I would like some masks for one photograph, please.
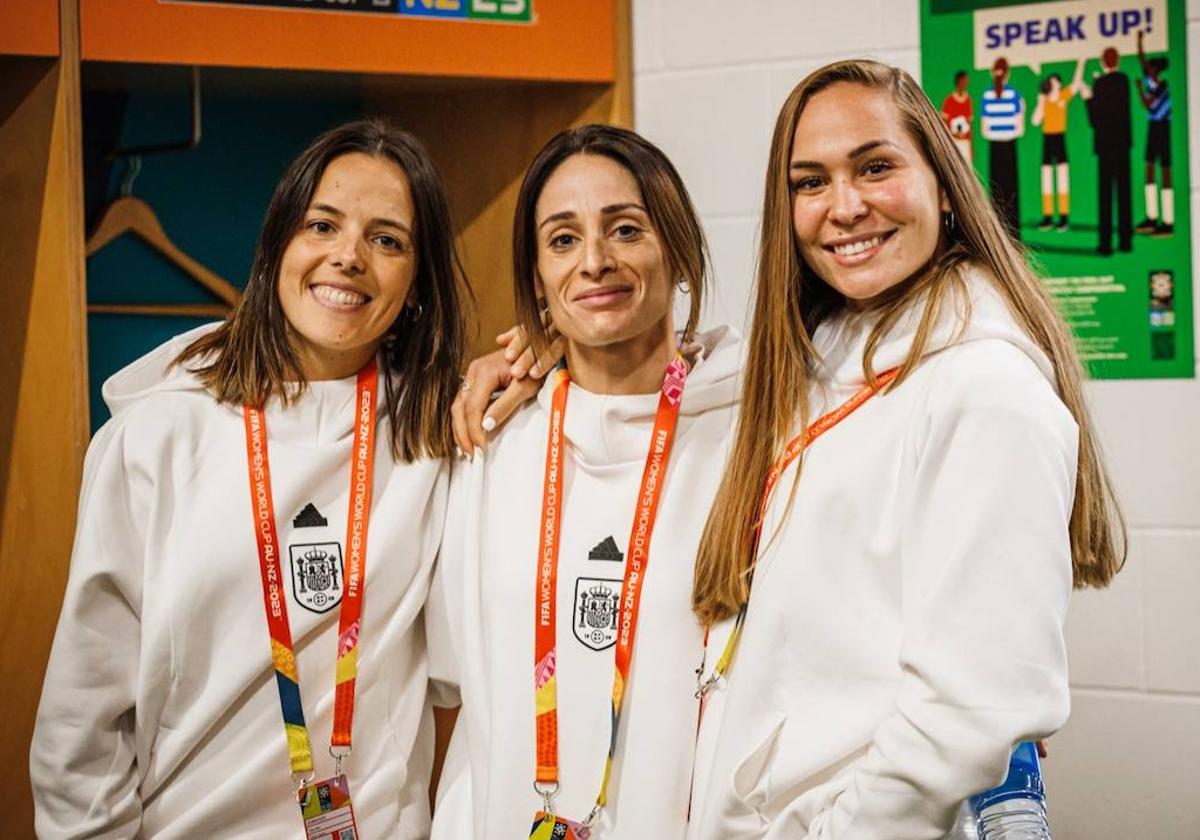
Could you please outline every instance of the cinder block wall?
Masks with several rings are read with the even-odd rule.
[[[1198,840],[1200,834],[1200,675],[1200,382],[1196,381],[1101,381],[1088,385],[1094,415],[1130,526],[1131,550],[1127,566],[1108,591],[1076,593],[1068,624],[1073,693],[1072,720],[1052,740],[1045,768],[1055,840]],[[919,78],[918,4],[905,0],[753,0],[735,4],[718,0],[634,0],[635,121],[638,130],[663,147],[679,167],[700,210],[712,250],[716,290],[706,314],[706,324],[730,323],[747,329],[758,221],[769,138],[776,112],[792,86],[807,72],[831,60],[864,55],[904,67]],[[1188,0],[1189,115],[1200,113],[1200,0]],[[1200,119],[1190,118],[1192,219],[1200,219]],[[1193,244],[1196,277],[1200,278],[1200,244]]]

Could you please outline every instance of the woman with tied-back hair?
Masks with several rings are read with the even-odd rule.
[[[1122,563],[1112,496],[1088,419],[1072,339],[1019,247],[1012,242],[929,101],[906,72],[874,62],[847,60],[818,69],[795,87],[778,116],[768,164],[754,320],[732,453],[698,552],[693,604],[701,623],[714,629],[703,678],[707,690],[697,753],[691,836],[698,838],[797,838],[855,840],[941,838],[965,797],[1001,782],[1014,744],[1047,736],[1067,720],[1069,701],[1063,626],[1071,586],[1103,586]],[[857,407],[834,426],[783,453],[791,440],[858,395]]]
[[[519,194],[513,228],[513,276],[519,321],[540,350],[550,341],[543,317],[565,341],[565,362],[487,447],[454,469],[443,546],[428,609],[431,674],[443,691],[439,705],[463,704],[440,786],[432,836],[436,840],[584,837],[572,824],[590,826],[594,840],[683,840],[696,728],[695,670],[704,636],[689,607],[694,557],[704,519],[721,477],[723,447],[734,418],[741,340],[727,328],[696,334],[707,261],[702,231],[682,180],[662,152],[632,131],[589,124],[553,137],[530,164]],[[686,294],[688,319],[677,334],[673,304]]]
[[[427,670],[420,616],[443,524],[451,437],[444,419],[456,389],[464,343],[463,308],[468,294],[456,254],[444,188],[425,150],[411,135],[374,120],[336,127],[313,141],[285,171],[266,214],[244,298],[227,321],[179,336],[107,380],[103,392],[113,414],[89,447],[68,585],[38,714],[30,762],[39,838],[303,837],[296,792],[307,787],[306,814],[340,806],[347,783],[359,831],[367,838],[423,838],[429,831],[427,790],[432,749],[426,726]]]

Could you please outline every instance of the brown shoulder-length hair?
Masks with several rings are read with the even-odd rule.
[[[869,60],[835,62],[815,71],[798,84],[784,104],[776,122],[767,170],[757,277],[757,293],[738,425],[725,475],[704,532],[698,554],[692,607],[702,621],[709,624],[734,614],[749,596],[749,580],[754,561],[750,536],[758,520],[762,488],[770,465],[799,423],[805,427],[809,420],[808,392],[816,353],[811,337],[818,324],[845,307],[845,299],[806,265],[794,240],[788,172],[793,136],[802,111],[815,94],[838,83],[857,84],[886,93],[896,105],[904,125],[932,169],[951,208],[936,253],[920,275],[902,286],[880,306],[878,321],[868,338],[862,363],[865,377],[874,382],[873,356],[880,342],[901,315],[924,299],[923,312],[910,350],[890,388],[898,387],[920,362],[939,311],[954,298],[966,300],[963,270],[972,264],[984,269],[1020,326],[1048,356],[1055,371],[1059,395],[1079,426],[1078,469],[1075,496],[1069,526],[1075,585],[1104,586],[1125,559],[1124,525],[1100,456],[1082,393],[1082,374],[1071,335],[1017,244],[1008,236],[969,165],[962,158],[937,112],[912,78],[902,70]]]
[[[513,226],[513,277],[517,318],[540,357],[549,343],[549,336],[542,320],[542,305],[537,292],[537,256],[538,250],[536,206],[547,180],[564,161],[577,154],[592,154],[606,157],[618,163],[631,173],[638,184],[650,221],[663,244],[666,259],[672,275],[685,283],[690,296],[688,320],[683,333],[684,342],[691,339],[698,325],[704,293],[707,249],[702,228],[686,187],[672,163],[660,149],[636,133],[619,127],[600,124],[589,124],[564,130],[553,137],[540,151],[528,169],[519,192]]]
[[[422,457],[447,457],[454,446],[447,418],[456,390],[465,347],[465,309],[472,297],[454,244],[450,210],[444,186],[426,150],[414,136],[377,118],[347,123],[320,135],[289,165],[273,193],[255,249],[252,269],[242,300],[225,323],[190,344],[176,359],[174,364],[188,364],[220,402],[261,405],[274,396],[290,404],[306,386],[277,290],[281,261],[286,248],[300,228],[318,184],[328,165],[343,154],[358,153],[393,160],[407,176],[415,213],[414,235],[417,260],[414,306],[403,308],[381,344],[385,408],[392,429],[391,448],[394,458],[407,462]]]

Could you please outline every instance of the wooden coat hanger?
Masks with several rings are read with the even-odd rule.
[[[171,261],[224,303],[217,304],[89,304],[87,311],[97,313],[161,315],[225,316],[238,302],[242,294],[236,287],[185,253],[169,239],[152,208],[144,200],[126,195],[119,198],[107,209],[86,245],[86,254],[91,256],[115,239],[127,233],[133,234]]]
[[[130,156],[130,168],[121,185],[121,196],[108,207],[86,243],[86,255],[91,256],[119,237],[127,233],[136,235],[223,302],[210,304],[184,303],[88,304],[89,313],[144,315],[176,315],[206,317],[225,317],[242,297],[239,289],[182,251],[166,234],[156,214],[146,201],[132,196],[132,184],[141,169],[140,153],[194,148],[200,138],[200,105],[198,68],[193,68],[190,89],[192,100],[192,135],[190,141],[119,150],[113,154]]]

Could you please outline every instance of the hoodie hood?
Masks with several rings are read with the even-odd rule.
[[[975,266],[962,268],[965,294],[954,287],[943,303],[930,332],[923,358],[927,358],[950,347],[974,341],[1001,340],[1015,346],[1031,359],[1045,378],[1057,389],[1053,365],[1045,353],[1020,327],[1007,304],[996,290],[994,279],[985,271]],[[874,313],[843,312],[820,326],[814,336],[814,344],[821,358],[816,366],[817,380],[839,389],[860,387],[864,382],[862,361],[868,339],[877,317]],[[902,364],[908,354],[924,311],[927,297],[923,296],[899,317],[877,346],[873,362],[874,371],[879,373]]]
[[[576,460],[589,465],[617,464],[646,458],[647,435],[654,424],[660,394],[613,395],[594,394],[573,382],[569,392],[564,432]],[[684,348],[685,353],[694,352],[681,403],[679,426],[682,431],[689,421],[709,411],[732,408],[739,401],[743,343],[739,334],[732,327],[724,326],[697,335],[692,344]],[[537,401],[542,412],[549,413],[553,390],[549,376],[538,394]]]
[[[182,365],[176,365],[172,367],[172,363],[187,346],[205,334],[216,328],[220,322],[213,322],[193,329],[172,338],[120,370],[105,381],[102,387],[102,395],[112,415],[116,416],[151,394],[175,391],[206,391],[205,386],[193,373]]]
[[[338,442],[353,435],[353,407],[356,391],[356,376],[345,379],[309,382],[301,398],[285,408],[277,397],[268,401],[266,409],[270,438],[294,443],[323,445]],[[219,321],[198,327],[174,337],[125,367],[106,380],[102,388],[102,395],[114,418],[152,396],[169,393],[185,393],[212,398],[204,384],[189,368],[171,364],[190,343],[219,326]],[[228,411],[240,413],[241,406],[227,405]],[[380,409],[377,422],[383,422],[387,412]]]

